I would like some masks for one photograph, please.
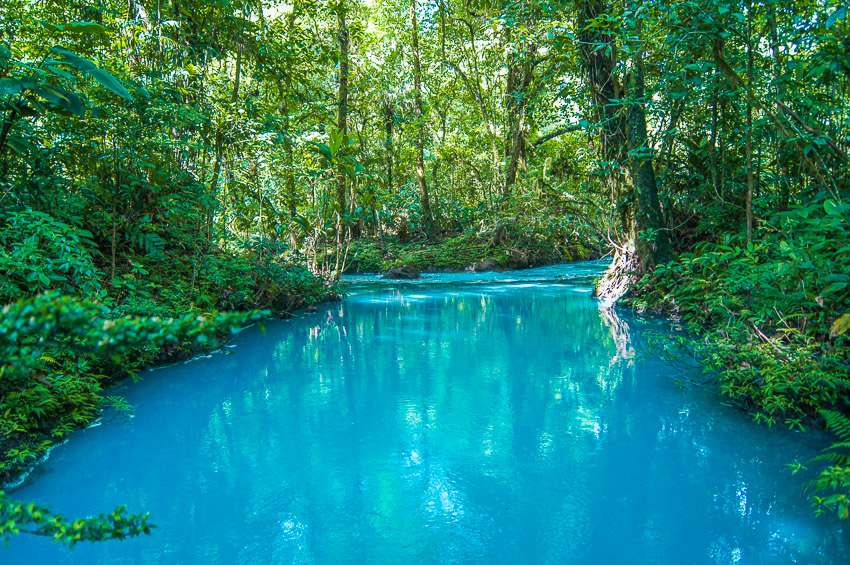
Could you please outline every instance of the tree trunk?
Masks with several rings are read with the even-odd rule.
[[[721,175],[719,169],[718,147],[719,131],[719,105],[721,78],[719,70],[715,68],[714,73],[714,87],[712,95],[712,112],[711,133],[709,141],[709,160],[712,183],[716,197],[720,199],[722,196]],[[723,139],[720,139],[721,144]]]
[[[636,239],[635,246],[642,273],[651,270],[654,266],[669,260],[670,254],[669,234],[665,226],[659,201],[657,184],[653,164],[652,151],[648,144],[645,104],[645,91],[642,47],[638,36],[636,43],[631,46],[632,57],[629,81],[628,133],[630,150],[630,166],[635,194],[634,200],[636,205],[634,227]]]
[[[509,137],[507,147],[508,168],[506,174],[503,196],[507,198],[510,194],[510,188],[516,181],[518,170],[526,170],[525,156],[526,134],[526,112],[528,92],[533,76],[533,62],[536,52],[536,46],[531,45],[526,54],[521,68],[514,68],[508,76],[518,76],[520,80],[508,81],[514,88],[509,92],[508,105],[508,111]]]
[[[580,3],[579,30],[580,49],[590,85],[596,121],[600,124],[600,143],[599,156],[607,172],[606,179],[610,189],[612,202],[616,205],[621,196],[622,186],[622,176],[617,167],[626,160],[626,114],[620,110],[622,91],[615,74],[617,52],[614,36],[597,28],[588,27],[588,22],[601,16],[609,10],[604,0],[585,0]]]
[[[338,117],[337,122],[337,129],[344,137],[347,133],[349,62],[348,58],[349,46],[349,35],[346,20],[346,9],[344,0],[340,0],[336,10],[338,25],[338,38],[340,54],[339,63]],[[346,174],[344,168],[340,166],[337,172],[337,179],[336,198],[338,207],[337,230],[337,243],[340,248],[345,236],[345,228],[342,217],[346,210]]]
[[[293,91],[292,86],[292,66],[291,57],[287,57],[285,81],[286,88],[281,90],[282,103],[281,110],[283,115],[285,132],[283,137],[285,157],[285,195],[289,216],[289,223],[288,228],[291,251],[297,251],[300,245],[300,239],[292,221],[297,215],[294,151],[290,134],[291,123],[290,122],[289,101]],[[292,37],[294,33],[294,26],[297,13],[297,6],[293,6],[293,10],[287,17],[288,36]]]
[[[393,136],[394,114],[390,101],[386,100],[383,107],[384,115],[384,119],[385,137],[384,142],[386,169],[387,185],[387,189],[392,191],[393,187],[393,171],[394,159]]]
[[[418,30],[416,0],[410,0],[412,35],[412,44],[414,75],[414,103],[417,120],[416,129],[416,176],[420,194],[420,205],[424,225],[428,239],[432,240],[434,236],[434,225],[425,173],[424,160],[424,119],[422,109],[421,84],[421,70],[418,37]]]
[[[748,0],[747,5],[748,14],[747,41],[747,56],[748,60],[747,69],[747,84],[746,129],[747,127],[745,144],[747,179],[746,210],[746,225],[747,241],[752,243],[753,237],[753,216],[752,207],[755,181],[753,170],[753,147],[752,130],[753,126],[752,121],[753,99],[752,92],[753,74],[752,29],[752,2]]]
[[[775,4],[769,2],[768,7],[769,11],[768,24],[770,36],[770,43],[773,59],[773,71],[777,100],[784,100],[785,90],[781,77],[781,73],[784,66],[777,29]],[[777,139],[776,157],[780,187],[780,196],[779,211],[787,211],[790,201],[790,173],[788,153],[783,140]]]
[[[644,93],[643,55],[639,27],[635,29],[629,48],[630,53],[628,83],[629,88],[628,105],[624,113],[623,107],[626,96],[616,77],[616,69],[619,61],[616,44],[612,35],[597,28],[588,26],[589,22],[607,14],[609,10],[605,0],[586,0],[579,3],[579,39],[594,102],[595,116],[600,125],[600,143],[599,154],[611,191],[611,199],[619,209],[624,235],[611,266],[596,287],[596,294],[605,303],[613,303],[625,294],[645,272],[668,258],[670,250],[668,233],[664,228],[651,152],[648,142]],[[623,172],[631,173],[631,187],[623,182]],[[636,18],[634,2],[628,2],[627,11]],[[624,165],[628,166],[626,171],[621,170]]]
[[[286,130],[284,137],[284,146],[285,158],[284,162],[285,170],[285,194],[286,202],[289,214],[289,223],[288,227],[290,246],[293,251],[297,250],[300,244],[297,232],[293,225],[292,220],[297,216],[296,191],[294,167],[294,150],[290,139],[287,94],[284,94],[284,99],[282,105],[282,111],[284,115],[284,126]]]

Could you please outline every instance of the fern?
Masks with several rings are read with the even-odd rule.
[[[151,232],[147,232],[141,231],[137,226],[128,226],[125,231],[125,238],[139,250],[150,256],[157,256],[162,254],[165,247],[165,242],[158,234]]]
[[[821,414],[824,418],[828,429],[832,430],[843,442],[850,442],[850,417],[840,412],[832,410],[821,410]]]
[[[834,465],[850,465],[850,442],[839,442],[829,447],[830,450],[836,450],[843,449],[848,451],[848,453],[843,453],[832,451],[815,457],[810,461],[826,461]]]
[[[838,411],[824,409],[820,411],[826,423],[827,428],[835,433],[841,441],[835,443],[828,448],[829,452],[815,458],[817,460],[827,460],[838,466],[850,466],[850,417]]]
[[[828,452],[814,458],[809,462],[818,461],[827,461],[830,465],[821,471],[808,485],[814,488],[813,493],[825,492],[828,496],[814,496],[814,505],[817,513],[830,512],[835,512],[840,519],[848,519],[850,515],[850,417],[840,412],[832,410],[820,410],[828,429],[832,430],[838,437],[840,441],[830,446]]]
[[[40,361],[43,361],[54,365],[55,366],[59,366],[61,363],[55,358],[51,356],[44,354],[42,354],[39,358]]]
[[[827,428],[835,433],[841,441],[835,443],[828,448],[829,452],[814,458],[813,460],[826,460],[836,466],[850,466],[850,417],[838,411],[824,409],[820,411],[826,423]]]

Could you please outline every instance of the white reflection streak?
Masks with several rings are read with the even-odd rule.
[[[747,491],[748,489],[746,483],[740,481],[738,487],[736,490],[736,496],[738,500],[738,510],[742,518],[746,517],[748,508],[748,500]]]
[[[543,432],[538,441],[538,452],[540,457],[545,459],[549,456],[552,450],[553,446],[553,437],[549,433]]]
[[[426,506],[429,513],[434,513],[438,512],[447,517],[456,518],[460,518],[464,516],[465,512],[462,501],[463,495],[452,483],[441,469],[435,468],[430,481],[427,495],[428,499]]]
[[[494,444],[492,436],[493,434],[493,425],[487,427],[482,444],[483,450],[484,455],[491,456],[493,452],[493,448]]]
[[[610,330],[616,348],[616,352],[609,364],[609,368],[621,361],[628,361],[628,366],[632,366],[635,355],[635,351],[631,344],[631,339],[628,324],[619,318],[615,310],[611,308],[599,308],[604,323]]]
[[[309,548],[305,546],[304,542],[306,538],[307,526],[296,518],[290,515],[279,521],[279,525],[281,532],[278,544],[278,549],[275,553],[280,560],[279,562],[300,563],[314,563]]]

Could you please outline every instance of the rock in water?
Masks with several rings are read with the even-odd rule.
[[[511,249],[509,252],[511,258],[508,265],[510,269],[525,269],[531,266],[529,257],[527,252],[515,249]]]
[[[386,279],[417,279],[421,278],[419,269],[410,265],[403,265],[405,266],[394,267],[388,270],[382,277]]]

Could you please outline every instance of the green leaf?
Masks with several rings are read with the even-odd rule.
[[[306,234],[312,231],[312,228],[309,223],[305,218],[298,216],[293,216],[291,219],[292,222],[302,227]]]
[[[837,319],[835,321],[832,325],[830,331],[830,337],[834,339],[843,334],[847,332],[850,327],[850,313],[844,314]]]
[[[101,69],[95,69],[87,73],[96,79],[100,84],[119,96],[130,101],[135,100],[129,92],[114,76]]]
[[[67,49],[57,46],[51,48],[50,52],[58,54],[64,58],[65,62],[85,75],[92,76],[104,87],[121,97],[131,101],[135,99],[127,90],[118,79],[98,67],[93,63],[87,59],[78,55]]]
[[[69,79],[73,79],[74,76],[58,68],[53,66],[47,65],[45,68],[54,74],[63,78]]]
[[[828,294],[845,289],[848,285],[848,282],[834,282],[825,289],[821,294]]]
[[[11,135],[6,140],[9,147],[17,154],[21,156],[25,155],[28,152],[36,153],[37,149],[34,145],[22,137]]]
[[[336,155],[344,140],[345,136],[343,132],[337,131],[329,131],[329,147],[331,155],[334,156]]]
[[[82,100],[77,94],[61,88],[46,84],[41,84],[33,87],[32,90],[43,98],[74,115],[81,116],[85,114],[84,106]]]
[[[82,21],[78,22],[70,22],[66,24],[56,25],[44,23],[44,27],[52,31],[89,34],[107,34],[111,31],[104,26],[95,22]]]
[[[86,58],[82,57],[71,51],[60,46],[54,46],[49,52],[58,54],[62,56],[65,62],[79,71],[84,73],[97,68],[97,66]]]
[[[313,144],[321,155],[326,158],[327,161],[330,162],[333,160],[333,154],[328,146],[323,144],[314,142],[309,142]]]
[[[843,214],[848,208],[847,204],[841,203],[836,203],[833,199],[829,199],[824,202],[824,210],[828,215],[837,216]]]
[[[839,19],[845,19],[847,12],[847,7],[843,6],[833,11],[827,20],[825,25],[826,29],[829,29],[835,25]]]
[[[30,89],[38,83],[27,79],[18,79],[4,78],[0,80],[0,95],[10,95],[19,93],[25,90]]]

